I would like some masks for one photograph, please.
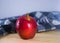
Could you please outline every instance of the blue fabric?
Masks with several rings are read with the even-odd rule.
[[[46,31],[58,29],[60,29],[59,25],[60,27],[60,12],[34,12],[31,14],[30,15],[35,18],[38,26],[38,32],[42,32],[41,31],[39,31],[44,29]],[[34,15],[33,16],[33,14],[34,14]],[[39,17],[39,15],[40,15],[40,16]],[[41,25],[42,25],[42,26],[41,27]],[[41,28],[42,28],[43,29],[41,29]]]
[[[3,36],[6,35],[6,30],[5,32],[4,28],[0,27],[0,36],[3,35]]]
[[[33,19],[34,17],[37,23],[37,32],[48,31],[58,29],[60,29],[60,12],[58,11],[47,12],[37,11],[36,12],[32,12],[28,14],[33,17]],[[3,32],[1,28],[0,33],[1,34],[2,33],[3,34],[5,30],[4,29],[7,28],[8,25],[9,27],[9,24],[11,29],[7,31],[10,31],[15,32],[16,31],[15,28],[16,20],[21,16],[13,16],[15,17],[3,18],[5,19],[0,19],[0,26],[5,25],[6,25],[6,27],[5,28],[3,27],[2,26],[3,30]],[[6,21],[7,21],[7,22],[6,23]]]

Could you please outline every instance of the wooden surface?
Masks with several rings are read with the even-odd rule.
[[[4,37],[0,38],[0,43],[60,43],[60,31],[50,31],[48,32],[36,33],[35,37],[33,39],[25,40],[21,39],[16,32],[16,34],[10,34]]]

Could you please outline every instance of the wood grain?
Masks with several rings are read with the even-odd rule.
[[[60,43],[60,31],[50,31],[48,32],[36,33],[35,37],[33,39],[25,40],[21,39],[17,33],[15,34],[10,34],[4,37],[0,38],[0,43]]]

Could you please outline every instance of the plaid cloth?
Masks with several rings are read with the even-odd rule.
[[[48,12],[36,11],[37,12],[33,12],[29,13],[29,16],[31,16],[36,19],[37,25],[37,32],[50,31],[51,30],[60,29],[60,12],[56,11]],[[16,33],[15,25],[16,23],[17,18],[21,17],[19,16],[13,16],[15,17],[3,18],[5,19],[0,19],[0,35],[5,35],[5,33]],[[25,15],[26,15],[26,14],[25,13]]]

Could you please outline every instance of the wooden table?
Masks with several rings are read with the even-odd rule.
[[[16,32],[16,34],[10,34],[4,37],[0,38],[0,43],[60,43],[60,31],[50,31],[48,32],[36,33],[35,37],[33,39],[25,40],[21,39]]]

